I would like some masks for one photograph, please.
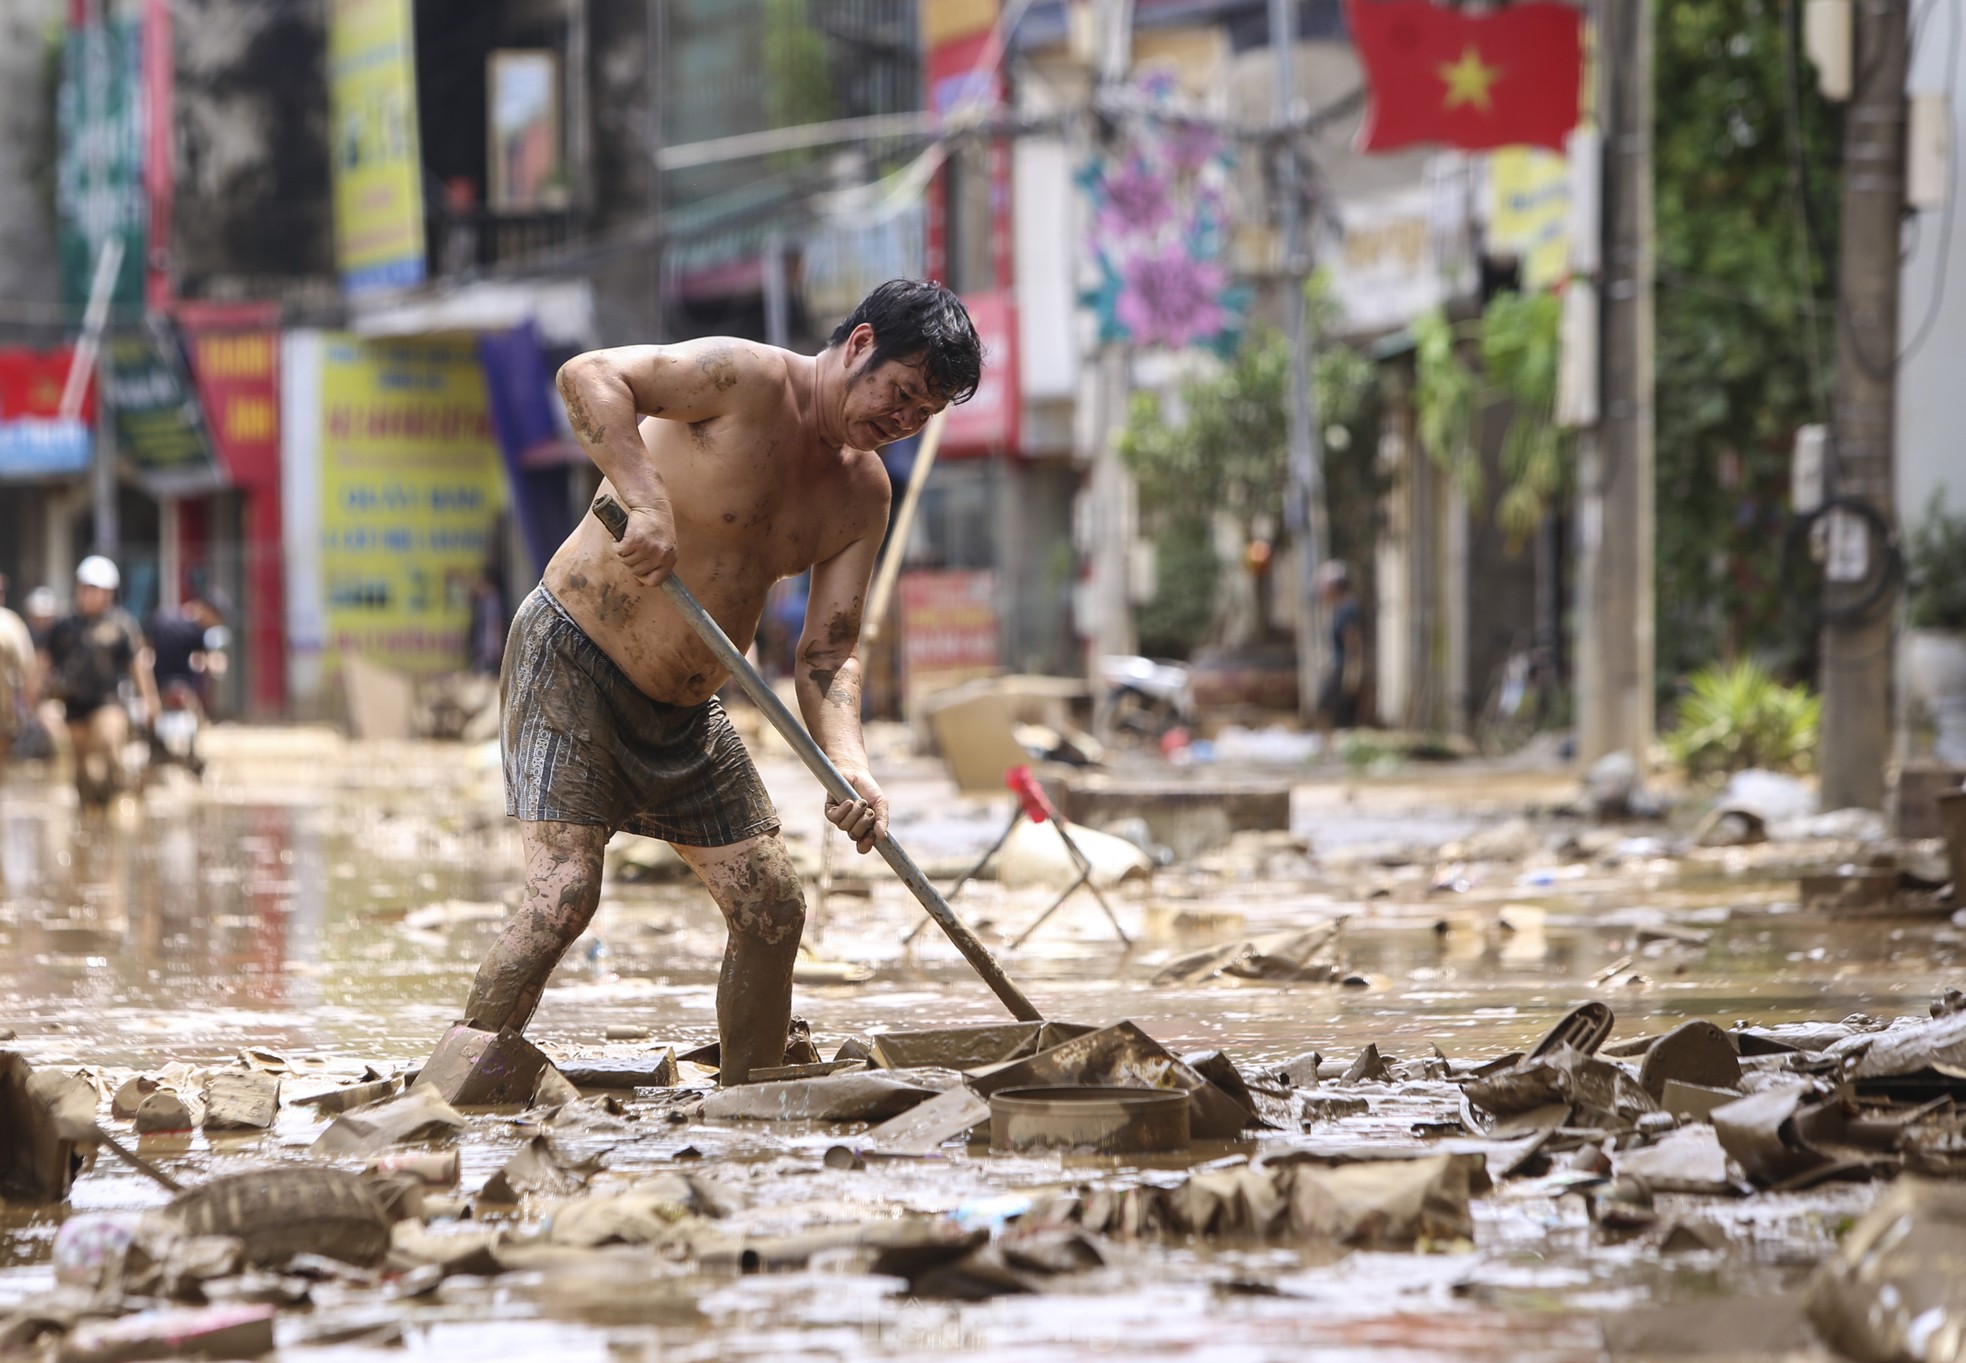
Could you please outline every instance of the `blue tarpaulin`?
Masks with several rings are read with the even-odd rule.
[[[564,464],[583,454],[569,439],[557,414],[558,398],[552,386],[535,326],[529,321],[507,331],[479,335],[478,347],[485,378],[492,422],[508,477],[513,513],[532,561],[531,580],[535,580],[572,527]]]

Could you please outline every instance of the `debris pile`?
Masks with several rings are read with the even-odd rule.
[[[763,1081],[716,1089],[714,1047],[554,1060],[515,1035],[457,1027],[414,1075],[346,1063],[329,1072],[258,1051],[206,1073],[169,1067],[140,1075],[39,1072],[19,1055],[0,1051],[0,1191],[17,1203],[64,1202],[98,1146],[142,1162],[108,1128],[138,1131],[168,1101],[246,1144],[266,1139],[252,1166],[176,1188],[170,1173],[141,1164],[175,1194],[151,1211],[69,1215],[54,1246],[58,1292],[0,1322],[0,1349],[60,1348],[60,1357],[110,1360],[179,1352],[266,1352],[275,1316],[321,1297],[379,1305],[431,1292],[452,1275],[587,1271],[632,1260],[643,1273],[742,1274],[814,1265],[893,1276],[914,1296],[969,1300],[1026,1292],[1177,1242],[1328,1244],[1365,1251],[1462,1249],[1480,1241],[1485,1197],[1581,1198],[1596,1238],[1695,1252],[1725,1247],[1728,1233],[1671,1198],[1737,1199],[1835,1180],[1906,1178],[1816,1274],[1807,1309],[1823,1336],[1856,1358],[1942,1359],[1962,1336],[1962,1206],[1950,1180],[1966,1170],[1966,996],[1949,990],[1925,1017],[1727,1029],[1698,1018],[1657,1034],[1615,1041],[1612,1010],[1595,1000],[1574,1008],[1529,1050],[1482,1061],[1386,1055],[1372,1045],[1348,1062],[1306,1052],[1280,1064],[1243,1067],[1218,1049],[1175,1053],[1134,1024],[1011,1023],[901,1031],[848,1039],[825,1061],[802,1023],[788,1039],[787,1062]],[[1001,1191],[983,1199],[953,1191],[945,1208],[840,1198],[792,1219],[679,1136],[715,1146],[719,1131],[797,1132],[782,1157],[877,1192],[884,1167],[935,1159],[978,1163]],[[1180,1097],[1191,1144],[1138,1157],[982,1143],[1009,1096],[1088,1087]],[[460,1146],[496,1130],[519,1135],[508,1157],[460,1188]],[[654,1172],[621,1156],[654,1149],[671,1167]],[[1415,1114],[1396,1140],[1384,1125],[1393,1112]],[[814,1168],[813,1126],[833,1141]]]

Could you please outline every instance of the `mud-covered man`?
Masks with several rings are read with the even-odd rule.
[[[811,584],[794,680],[806,727],[862,798],[827,804],[826,815],[867,853],[887,827],[887,802],[869,771],[861,729],[858,642],[864,600],[886,524],[890,487],[875,449],[916,432],[941,407],[971,397],[980,377],[981,345],[960,300],[937,284],[897,279],[874,290],[815,357],[729,337],[596,351],[569,360],[557,377],[571,426],[628,516],[618,543],[596,518],[583,517],[513,619],[501,679],[507,812],[520,819],[527,871],[524,903],[478,970],[466,1015],[479,1028],[525,1027],[556,962],[592,919],[600,895],[604,845],[617,828],[669,841],[705,884],[727,920],[728,938],[716,996],[725,1084],[782,1061],[805,902],[774,811],[748,755],[714,696],[728,675],[658,587],[673,570],[741,649],[751,644],[771,585],[810,568]]]

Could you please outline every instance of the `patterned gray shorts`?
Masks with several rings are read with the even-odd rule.
[[[523,601],[511,625],[501,676],[502,751],[508,815],[527,821],[548,820],[622,830],[688,846],[722,847],[779,829],[779,820],[748,753],[716,698],[694,707],[669,706],[643,695],[571,618],[543,584]]]

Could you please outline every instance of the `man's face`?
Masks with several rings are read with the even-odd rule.
[[[91,617],[99,615],[108,608],[113,598],[113,593],[106,589],[77,582],[75,590],[75,602],[78,613],[84,616]]]
[[[872,351],[872,332],[864,327],[855,332],[856,341],[861,330],[868,332],[865,346],[849,346],[849,377],[845,403],[848,443],[856,448],[873,449],[917,433],[933,414],[948,405],[945,400],[932,394],[919,365],[891,358],[877,367],[869,368],[865,359]]]

